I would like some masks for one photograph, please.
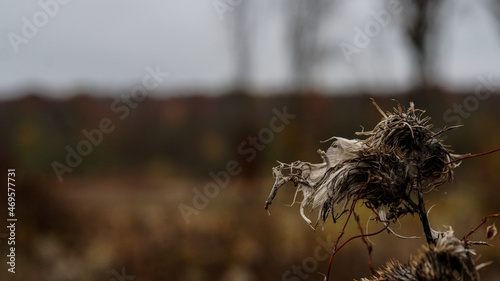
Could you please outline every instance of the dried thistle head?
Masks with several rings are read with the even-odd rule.
[[[318,210],[317,225],[320,220],[324,222],[331,212],[334,221],[348,210],[355,198],[378,210],[385,220],[394,220],[405,214],[416,212],[416,206],[411,198],[416,191],[430,190],[452,179],[454,169],[460,162],[449,163],[458,157],[440,140],[440,134],[454,127],[444,129],[437,133],[433,133],[429,117],[423,117],[424,110],[414,108],[413,102],[407,110],[398,104],[394,111],[385,113],[374,102],[375,107],[381,112],[383,119],[370,131],[356,133],[367,138],[363,140],[334,137],[329,140],[333,142],[326,152],[318,150],[324,162],[318,164],[296,161],[290,164],[278,162],[279,166],[273,168],[275,183],[266,202],[266,210],[272,202],[279,188],[289,181],[293,182],[297,188],[297,192],[302,191],[304,197],[300,208],[302,217],[310,224],[309,214],[314,210]]]
[[[468,248],[466,244],[455,237],[450,227],[450,230],[440,234],[436,241],[436,245],[425,245],[417,256],[411,258],[410,262],[406,264],[402,264],[396,261],[391,261],[382,269],[376,272],[379,275],[361,279],[361,281],[376,281],[380,280],[403,281],[425,281],[448,280],[476,281],[480,280],[477,269],[481,266],[476,266],[470,255],[475,253]]]

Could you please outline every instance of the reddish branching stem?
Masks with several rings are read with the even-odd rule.
[[[346,228],[352,214],[353,214],[355,206],[357,203],[360,197],[362,192],[365,190],[369,183],[371,179],[370,176],[368,180],[366,183],[359,191],[356,197],[351,206],[348,216],[334,245],[334,251],[337,250],[338,243],[345,232],[345,228]]]
[[[451,164],[462,160],[477,157],[482,156],[496,152],[500,151],[500,148],[498,148],[493,150],[481,153],[470,155],[465,156],[454,160],[444,164],[443,166]]]
[[[342,245],[332,252],[332,254],[329,261],[329,265],[327,273],[324,281],[328,281],[329,279],[330,272],[333,259],[334,255],[343,248],[346,244],[355,239],[368,237],[376,235],[386,230],[389,226],[389,222],[381,220],[378,214],[373,208],[374,207],[370,206],[369,207],[374,213],[377,217],[377,221],[379,221],[385,224],[385,226],[381,229],[375,232],[367,234],[363,234],[354,236],[345,241]]]
[[[372,274],[373,275],[377,274],[373,266],[372,253],[373,248],[372,247],[364,236],[362,236],[361,239],[367,248],[368,254],[368,263],[370,271]],[[354,211],[354,215],[355,221],[356,221],[361,234],[365,233],[360,223],[360,216],[355,212]]]
[[[347,219],[334,245],[334,249],[330,257],[327,273],[325,277],[325,281],[328,281],[329,279],[333,258],[337,252],[338,252],[347,244],[351,241],[355,239],[360,238],[364,239],[364,238],[376,235],[386,230],[389,226],[389,221],[383,221],[380,217],[378,213],[368,202],[367,205],[372,211],[375,215],[378,221],[384,223],[384,227],[377,231],[372,233],[353,236],[348,239],[339,246],[338,245],[340,239],[343,235],[348,222],[352,214],[354,213],[355,218],[358,222],[359,219],[354,211],[354,208],[358,201],[362,192],[370,182],[370,178],[369,180],[360,190],[357,196],[352,205]],[[369,247],[370,259],[371,264],[371,251]],[[371,269],[372,271],[372,266]]]
[[[472,229],[471,229],[469,233],[465,235],[464,236],[462,239],[464,242],[468,242],[468,237],[471,235],[481,227],[488,219],[492,218],[496,218],[500,217],[500,213],[495,213],[497,214],[492,214],[488,216],[484,217],[479,225]]]

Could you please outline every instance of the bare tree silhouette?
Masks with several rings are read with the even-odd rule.
[[[302,90],[307,89],[310,85],[314,69],[321,60],[322,55],[322,47],[319,34],[321,27],[330,11],[329,9],[335,1],[317,0],[291,0],[287,2],[290,13],[289,24],[290,56],[293,85],[296,89]]]
[[[499,29],[499,35],[500,33],[500,0],[490,0],[489,3],[489,7],[487,7],[488,9],[493,15],[497,21],[497,25]]]
[[[407,15],[404,19],[405,20],[406,34],[413,49],[417,65],[418,84],[423,87],[428,87],[432,82],[431,80],[435,57],[435,52],[438,42],[438,31],[440,23],[439,18],[441,14],[442,0],[414,0],[412,1],[403,1]]]
[[[251,65],[252,57],[252,48],[251,48],[253,25],[253,21],[250,9],[251,9],[251,2],[246,0],[238,2],[239,4],[232,9],[234,9],[228,18],[229,20],[227,21],[229,30],[232,49],[234,52],[234,80],[233,89],[246,91],[249,87],[251,82],[252,63]]]

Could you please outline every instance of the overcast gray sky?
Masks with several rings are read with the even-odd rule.
[[[128,0],[82,1],[58,0],[24,1],[2,0],[0,4],[0,96],[6,99],[18,90],[36,87],[44,88],[53,96],[62,96],[71,88],[112,89],[127,89],[139,84],[147,73],[146,67],[170,73],[157,90],[206,89],[213,93],[220,92],[230,85],[234,77],[233,52],[229,33],[231,21],[226,18],[238,8],[238,0],[172,0],[166,1],[152,0],[134,1]],[[316,87],[325,91],[342,90],[406,88],[411,85],[413,67],[411,57],[398,24],[404,13],[398,14],[357,54],[352,55],[349,62],[342,54],[339,44],[343,42],[353,44],[356,27],[363,29],[372,18],[371,13],[385,9],[385,1],[342,1],[332,8],[332,15],[321,32],[323,44],[330,47],[331,55],[321,64],[314,78]],[[500,81],[500,28],[482,1],[448,1],[444,19],[449,23],[443,33],[439,51],[436,77],[442,85],[452,88],[475,87],[479,75],[492,75]],[[251,34],[252,64],[252,85],[255,90],[280,90],[290,85],[290,74],[286,36],[287,25],[284,19],[283,0],[252,0],[252,18],[256,25]],[[221,3],[234,6],[223,14],[215,8]]]

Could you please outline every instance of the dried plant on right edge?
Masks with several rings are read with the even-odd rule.
[[[392,112],[385,112],[373,101],[375,107],[382,114],[382,120],[371,130],[356,133],[366,139],[347,139],[339,137],[330,137],[331,145],[327,151],[317,150],[324,162],[317,164],[299,161],[288,164],[279,162],[278,166],[273,168],[275,182],[264,208],[268,209],[280,188],[287,182],[292,182],[303,195],[300,209],[301,217],[314,228],[331,216],[334,223],[344,214],[348,214],[348,221],[354,211],[354,205],[359,201],[374,212],[378,220],[390,231],[390,223],[407,214],[418,214],[423,228],[427,243],[420,258],[415,258],[407,265],[392,263],[385,270],[379,271],[377,278],[364,280],[480,280],[470,255],[469,244],[454,237],[452,230],[442,233],[432,230],[428,221],[424,198],[425,193],[453,179],[453,171],[464,157],[453,153],[441,138],[443,133],[459,126],[444,128],[435,133],[429,118],[424,116],[425,110],[416,109],[412,102],[408,108],[403,108],[398,102]],[[343,233],[343,228],[332,253],[332,257],[338,249],[338,243]],[[313,223],[310,217],[314,211],[317,220]],[[419,277],[423,271],[428,278]],[[430,271],[439,271],[435,277]],[[442,267],[442,271],[437,270]]]

